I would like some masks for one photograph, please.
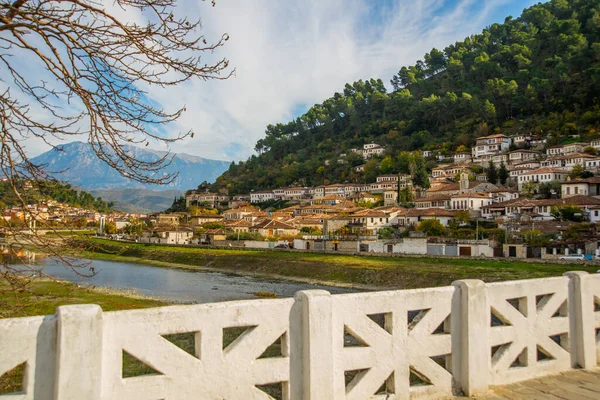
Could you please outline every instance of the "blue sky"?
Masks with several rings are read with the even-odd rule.
[[[243,161],[252,154],[256,141],[264,136],[265,125],[286,122],[305,112],[308,108],[342,90],[344,85],[360,79],[381,78],[388,87],[390,78],[404,65],[411,65],[434,47],[442,49],[449,44],[475,33],[495,22],[502,23],[507,15],[517,17],[523,9],[538,2],[527,0],[272,0],[217,0],[216,7],[196,0],[178,0],[178,11],[190,18],[202,18],[204,33],[209,41],[227,32],[231,39],[213,57],[227,57],[236,69],[236,76],[226,81],[196,81],[165,89],[149,88],[149,96],[166,108],[185,105],[187,110],[180,120],[168,128],[167,135],[192,129],[195,136],[170,146],[172,151],[216,159]],[[29,154],[36,155],[48,149],[41,142],[31,141],[27,143]],[[118,17],[132,19],[130,12],[118,10]],[[115,10],[111,0],[103,0],[107,8]]]
[[[378,38],[381,34],[383,30],[383,26],[389,18],[389,13],[398,12],[401,5],[397,0],[383,0],[379,1],[375,0],[363,17],[359,20],[357,30],[364,30],[372,32],[373,38]],[[503,23],[506,17],[511,16],[515,18],[519,16],[525,8],[540,2],[532,0],[508,0],[504,1],[497,1],[500,6],[492,7],[487,17],[483,18],[483,23],[478,30],[471,33],[478,33],[485,27],[494,23]],[[452,13],[462,2],[458,0],[436,2],[430,15],[434,18],[444,19],[447,15]],[[290,114],[294,117],[300,116],[306,112],[312,104],[304,103],[299,103],[294,105]],[[482,9],[481,5],[486,2],[473,1],[467,9],[471,12],[477,13],[477,9]],[[387,87],[390,77],[389,73],[385,76],[375,76],[375,78],[383,78]],[[412,64],[419,58],[409,60],[399,66]],[[353,80],[369,78],[369,77],[358,77]],[[430,49],[424,48],[422,55]],[[469,14],[465,14],[463,18],[467,19]],[[429,24],[423,24],[425,30]],[[453,41],[449,41],[445,44],[449,44]],[[341,88],[335,88],[336,92]]]
[[[500,23],[504,21],[505,17],[510,15],[516,18],[521,14],[524,9],[529,7],[535,4],[541,3],[545,3],[547,0],[541,1],[526,0],[522,1],[513,1],[508,2],[505,7],[500,9],[492,15],[491,23],[496,22]]]

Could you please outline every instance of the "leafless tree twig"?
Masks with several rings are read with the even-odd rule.
[[[176,175],[158,173],[172,161],[172,155],[168,153],[156,161],[141,160],[128,149],[131,144],[172,143],[194,134],[189,130],[173,138],[161,133],[161,127],[175,121],[185,110],[185,106],[167,111],[156,105],[144,89],[152,86],[167,87],[181,84],[192,79],[220,80],[229,78],[234,71],[226,59],[215,58],[215,52],[230,38],[225,34],[211,42],[200,33],[202,22],[176,15],[177,0],[117,0],[109,8],[105,2],[90,0],[0,0],[0,174],[7,178],[18,204],[25,210],[32,200],[23,184],[34,185],[49,178],[44,165],[37,165],[29,159],[24,144],[28,139],[37,138],[52,147],[57,140],[84,136],[99,158],[126,177],[146,184],[168,184]],[[5,230],[18,245],[34,247],[75,267],[57,243],[33,232],[26,234],[8,225]],[[30,210],[27,217],[44,227],[39,213]],[[8,276],[14,269],[4,262],[3,277],[13,282]],[[85,274],[83,265],[78,265],[79,273]],[[121,15],[134,16],[126,21]],[[39,76],[31,73],[39,70]]]

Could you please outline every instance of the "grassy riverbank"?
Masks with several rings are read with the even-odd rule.
[[[57,306],[76,304],[96,304],[101,306],[104,311],[135,309],[161,306],[170,304],[166,302],[141,296],[133,292],[100,288],[84,288],[70,283],[53,281],[45,279],[37,279],[28,284],[26,291],[11,290],[7,281],[0,278],[0,319],[54,314]],[[21,365],[0,376],[0,395],[21,391],[25,366]],[[124,357],[124,373],[128,376],[135,376],[148,373],[148,367],[131,357]],[[180,347],[190,344],[189,338],[176,338],[182,342]]]
[[[96,259],[144,263],[150,265],[190,269],[206,269],[241,274],[275,277],[326,284],[359,286],[375,288],[416,288],[448,285],[458,279],[481,279],[485,281],[495,281],[539,278],[560,275],[567,271],[578,270],[594,272],[599,268],[595,265],[567,264],[514,261],[489,259],[414,257],[393,257],[362,256],[276,251],[218,249],[206,249],[186,247],[167,247],[158,245],[130,244],[94,239],[90,242],[94,248],[94,252],[85,252],[85,256]]]
[[[102,288],[92,288],[79,287],[75,284],[63,282],[56,282],[45,279],[36,279],[27,286],[28,291],[12,291],[5,280],[0,279],[0,318],[11,318],[38,315],[45,315],[54,314],[56,307],[63,305],[78,304],[99,304],[104,311],[108,311],[154,307],[167,305],[167,302],[138,295],[134,292],[125,291]]]

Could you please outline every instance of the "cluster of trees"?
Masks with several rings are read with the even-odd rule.
[[[490,162],[487,171],[486,171],[488,182],[495,184],[498,183],[505,186],[510,176],[509,171],[503,161],[498,169],[495,165],[491,160]]]
[[[184,212],[187,211],[186,203],[186,199],[183,195],[179,197],[175,197],[172,204],[169,208],[164,211],[166,213],[180,212]]]
[[[582,222],[585,218],[585,214],[583,210],[579,207],[571,205],[560,205],[551,207],[551,214],[556,220],[561,221],[565,221]]]
[[[231,240],[229,241],[238,240],[255,240],[260,241],[265,240],[263,236],[256,232],[239,232],[235,233],[231,233],[226,236],[226,240]]]
[[[413,229],[420,232],[424,232],[428,236],[444,236],[457,239],[493,239],[499,241],[504,241],[504,230],[499,228],[495,221],[480,220],[478,221],[470,217],[469,211],[458,211],[454,219],[450,221],[447,227],[442,224],[438,219],[427,219],[422,221],[414,227],[411,227],[407,232]]]
[[[209,208],[201,207],[198,205],[190,205],[187,210],[190,214],[190,216],[195,216],[203,214],[211,214],[215,215],[218,214],[218,210],[214,208]]]
[[[429,219],[421,221],[418,225],[409,228],[406,233],[412,230],[423,232],[428,236],[444,236],[459,239],[484,239],[488,238],[503,242],[505,241],[506,229],[499,229],[497,223],[493,221],[481,220],[477,221],[471,218],[468,211],[458,211],[454,219],[446,227],[439,221],[435,219]],[[559,205],[551,207],[551,215],[558,221],[570,221],[580,223],[572,226],[564,235],[564,240],[577,240],[581,238],[581,227],[589,228],[590,224],[585,224],[581,223],[585,220],[585,212],[579,207],[571,205]],[[518,239],[533,246],[546,246],[550,244],[550,240],[554,235],[548,235],[538,230],[531,228],[512,235],[518,235]]]
[[[589,238],[594,237],[597,233],[598,225],[594,223],[577,223],[570,226],[562,235],[564,240],[569,241],[589,240]]]
[[[576,164],[573,168],[569,176],[572,179],[585,178],[589,178],[594,176],[593,172],[584,169],[584,167],[579,164]]]
[[[228,171],[216,181],[216,187],[227,187],[232,194],[295,184],[304,185],[362,181],[371,171],[384,172],[386,166],[380,164],[361,175],[353,168],[364,163],[363,157],[350,151],[372,141],[385,146],[389,155],[421,149],[437,149],[441,152],[470,148],[476,138],[494,132],[513,134],[526,132],[547,136],[549,145],[561,143],[574,133],[586,140],[600,133],[600,107],[597,94],[600,90],[600,8],[595,0],[554,0],[530,7],[518,18],[507,17],[503,24],[494,24],[482,32],[450,45],[442,50],[433,49],[413,66],[403,67],[391,80],[393,92],[388,92],[381,79],[360,80],[344,86],[343,91],[312,107],[302,116],[292,121],[267,126],[264,138],[258,141],[256,148],[258,154],[239,164],[232,163]]]
[[[49,199],[75,207],[103,212],[110,212],[115,204],[112,202],[106,202],[100,197],[97,198],[88,192],[81,190],[77,190],[70,185],[55,181],[42,180],[33,182],[27,181],[15,181],[16,194],[9,180],[0,182],[0,208],[4,208],[10,206],[18,206],[22,205],[22,201],[17,197],[16,193],[20,194],[22,200],[27,204],[36,204],[43,200]]]
[[[531,229],[522,231],[517,235],[516,239],[525,243],[531,246],[545,247],[554,245],[560,247],[564,247],[564,242],[571,243],[585,240],[589,241],[592,238],[596,236],[598,226],[594,223],[581,222],[583,219],[576,218],[570,220],[577,223],[570,225],[558,238],[561,240],[556,241],[558,235],[550,233],[545,233],[536,229]]]

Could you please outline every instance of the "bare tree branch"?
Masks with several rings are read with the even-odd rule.
[[[226,33],[212,42],[199,33],[202,23],[176,14],[177,0],[116,0],[113,5],[127,11],[118,15],[135,15],[134,22],[118,17],[104,3],[92,0],[0,0],[0,174],[7,178],[19,203],[25,211],[31,200],[22,189],[23,182],[39,182],[50,178],[45,166],[33,164],[28,157],[24,143],[31,138],[41,140],[53,147],[53,141],[85,136],[98,157],[126,177],[146,184],[168,184],[175,178],[175,174],[159,174],[173,159],[169,153],[154,161],[142,160],[130,151],[130,144],[172,143],[193,134],[189,130],[173,137],[160,133],[162,127],[178,119],[186,109],[184,105],[169,112],[156,105],[144,89],[150,87],[171,87],[194,79],[220,80],[229,78],[234,71],[226,59],[215,59],[215,53],[229,38]],[[13,235],[21,238],[24,246],[32,245],[67,263],[71,262],[55,244],[38,235],[20,236],[16,230]],[[39,215],[31,211],[29,218],[43,224]],[[39,75],[32,77],[31,68],[41,71]]]

